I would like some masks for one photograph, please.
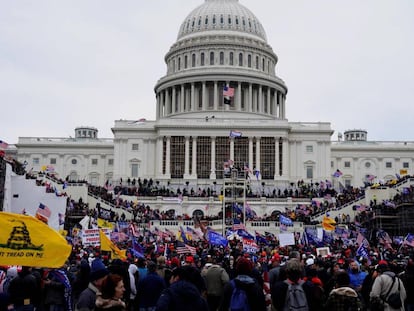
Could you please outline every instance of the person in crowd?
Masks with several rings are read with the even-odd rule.
[[[6,311],[7,307],[10,303],[9,286],[11,281],[18,275],[18,271],[17,267],[13,266],[7,269],[6,272],[2,271],[1,272],[3,273],[2,280],[0,283],[0,311]]]
[[[172,272],[172,276],[170,282],[170,286],[163,291],[157,302],[155,311],[191,311],[195,310],[200,311],[208,311],[208,306],[206,301],[202,296],[198,288],[193,282],[194,268],[190,266],[176,267]]]
[[[350,280],[349,276],[347,272],[342,270],[336,274],[335,279],[335,287],[329,294],[327,301],[325,305],[325,310],[346,311],[355,311],[362,310],[362,303],[356,291],[350,287]]]
[[[206,271],[204,278],[206,286],[207,292],[207,300],[209,307],[209,311],[216,311],[218,308],[222,299],[224,291],[224,287],[229,281],[229,276],[225,269],[214,260],[213,263],[205,263],[211,265]]]
[[[125,287],[123,300],[128,304],[130,299],[131,293],[131,284],[130,275],[128,271],[129,267],[129,266],[128,262],[125,262],[120,259],[117,258],[112,260],[108,267],[109,272],[113,274],[117,274],[121,276],[123,279],[124,289]]]
[[[74,307],[77,303],[80,295],[82,291],[86,289],[89,285],[90,273],[91,268],[89,264],[86,260],[81,260],[78,272],[76,273],[75,278],[72,284],[72,296]]]
[[[41,288],[39,283],[36,278],[32,273],[32,267],[23,266],[21,270],[15,278],[11,281],[8,289],[9,293],[10,303],[13,304],[9,308],[15,311],[33,311],[40,306],[41,294]]]
[[[302,288],[306,295],[307,304],[308,310],[320,310],[320,306],[323,302],[318,300],[314,295],[314,284],[309,281],[304,282],[302,278],[304,273],[303,270],[303,266],[300,260],[296,257],[288,260],[286,264],[285,270],[287,279],[286,280],[277,282],[275,286],[271,290],[272,303],[276,310],[283,310],[285,306],[286,298],[288,291],[289,284],[301,284]]]
[[[101,292],[97,294],[95,303],[97,311],[126,311],[126,303],[122,299],[124,295],[125,290],[123,278],[121,275],[115,274],[110,273],[103,279],[101,288]]]
[[[277,253],[276,253],[272,256],[271,261],[272,268],[271,268],[268,273],[270,289],[271,288],[279,281],[279,277],[281,266],[280,268],[281,259],[280,255]]]
[[[406,311],[414,311],[414,263],[412,259],[409,259],[406,268],[404,272],[401,276],[401,280],[403,281],[404,286],[406,290],[407,297],[406,302]]]
[[[77,303],[74,308],[78,311],[91,311],[95,310],[96,304],[96,298],[97,294],[100,294],[102,286],[103,281],[109,273],[109,270],[105,266],[100,258],[96,258],[91,264],[90,279],[89,285],[85,290],[81,292]]]
[[[146,265],[146,259],[141,257],[139,259],[138,257],[137,265],[139,273],[139,278],[142,279],[146,276],[148,271]]]
[[[64,268],[50,270],[46,275],[43,281],[44,289],[43,287],[44,300],[44,304],[48,311],[72,311],[72,289],[70,281]]]
[[[363,282],[367,275],[367,272],[363,271],[361,271],[360,266],[360,264],[355,260],[354,260],[349,263],[349,269],[348,273],[350,278],[350,286],[359,293],[361,290]]]
[[[252,261],[242,255],[237,261],[235,270],[236,276],[233,280],[226,284],[224,288],[223,298],[219,310],[222,311],[227,311],[229,308],[233,291],[235,287],[236,287],[245,291],[247,296],[248,303],[251,310],[262,311],[266,311],[266,306],[265,297],[263,291],[263,287],[259,285],[259,282],[253,277],[252,273],[253,269],[253,265]]]
[[[139,274],[137,266],[134,264],[130,264],[128,268],[130,287],[130,292],[128,306],[128,310],[132,311],[137,309],[137,290],[138,286]]]
[[[166,283],[165,285],[164,279],[159,276],[156,271],[157,266],[154,262],[150,261],[147,265],[148,272],[146,277],[140,279],[137,287],[138,291],[137,295],[139,306],[139,311],[154,311],[158,300],[161,295],[162,291],[166,288]]]
[[[396,275],[393,271],[390,271],[389,266],[387,261],[381,260],[376,268],[379,275],[375,278],[370,295],[370,300],[371,310],[375,311],[378,308],[383,308],[384,311],[390,311],[395,309],[390,306],[387,301],[391,294],[400,292],[399,294],[402,304],[403,304],[401,308],[397,310],[404,310],[404,304],[407,297],[405,288],[403,283]]]

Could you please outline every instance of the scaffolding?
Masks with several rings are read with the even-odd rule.
[[[242,211],[240,222],[241,224],[246,225],[246,172],[237,170],[238,169],[232,169],[230,173],[223,180],[223,193],[222,210],[223,222],[222,231],[222,235],[225,236],[226,230],[231,228],[234,223],[234,219],[238,218],[239,214],[238,210]]]

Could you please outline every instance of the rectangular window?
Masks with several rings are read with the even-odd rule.
[[[346,168],[350,168],[351,166],[351,162],[349,161],[345,161],[344,164],[345,169]]]
[[[392,162],[386,162],[385,165],[386,168],[392,168]]]
[[[313,153],[313,146],[311,145],[307,145],[306,148],[306,152],[309,153]]]
[[[409,168],[409,162],[403,162],[403,168]]]
[[[132,144],[132,151],[139,151],[139,144],[134,144],[136,143]]]
[[[307,166],[306,169],[306,178],[308,179],[312,179],[313,177],[313,167],[311,166]]]
[[[352,186],[351,181],[350,179],[345,179],[344,184],[346,188],[350,188]]]
[[[93,165],[97,165],[98,163],[98,159],[91,159],[92,166]]]
[[[50,164],[56,164],[57,161],[56,158],[51,158],[50,160]]]
[[[132,164],[131,167],[131,177],[135,178],[138,177],[139,165],[137,164]]]
[[[39,158],[33,158],[33,165],[38,165],[40,162]]]
[[[335,167],[334,166],[334,163],[335,162],[331,161],[331,168]]]
[[[108,159],[108,165],[111,166],[114,164],[114,159]]]

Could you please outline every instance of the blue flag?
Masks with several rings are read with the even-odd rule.
[[[281,214],[280,213],[279,218],[280,223],[288,226],[292,226],[293,225],[293,221],[288,217],[285,216]]]
[[[228,243],[227,239],[218,233],[210,230],[208,233],[209,240],[210,244],[218,246],[221,246],[226,247]]]

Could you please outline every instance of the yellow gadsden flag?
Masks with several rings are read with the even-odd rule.
[[[335,220],[327,216],[324,216],[322,223],[322,225],[323,229],[327,231],[331,231],[335,230],[335,226],[336,224]]]
[[[127,258],[126,254],[126,250],[120,250],[105,234],[102,230],[98,230],[100,231],[100,245],[101,251],[107,251],[111,252],[111,258],[113,259],[117,259],[126,260]]]
[[[57,268],[62,267],[70,255],[72,248],[61,234],[41,221],[31,216],[2,212],[0,212],[0,265],[11,265],[32,266],[50,268]]]

